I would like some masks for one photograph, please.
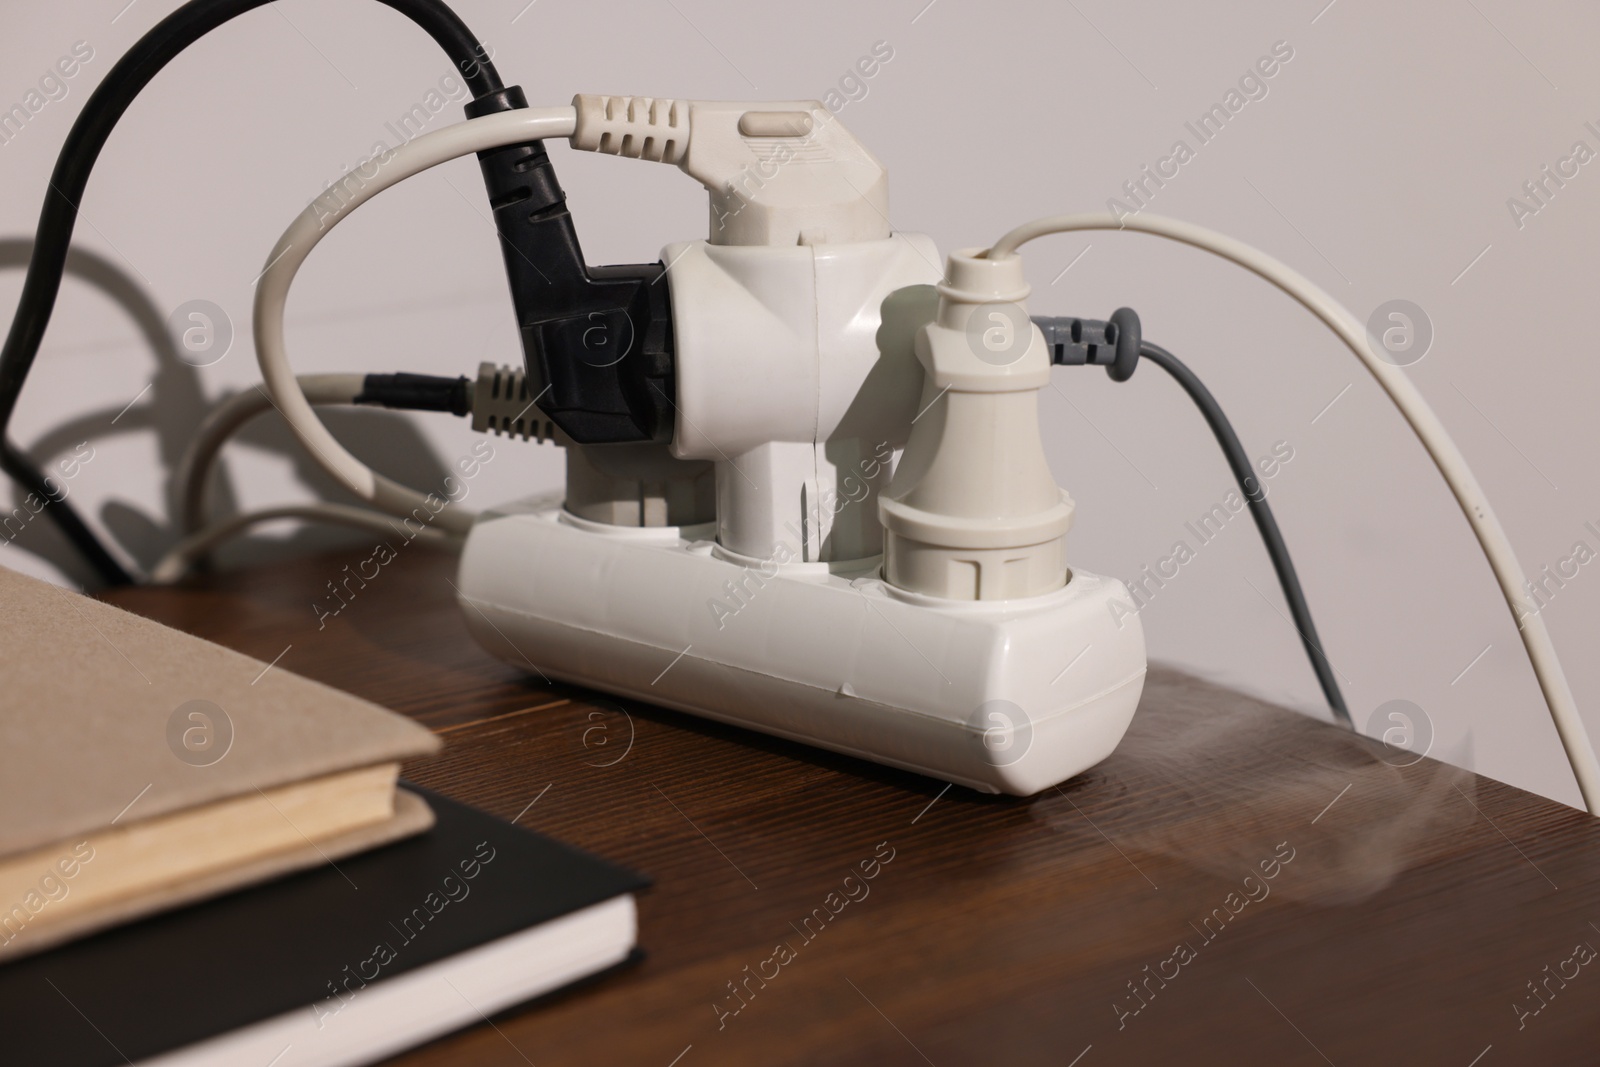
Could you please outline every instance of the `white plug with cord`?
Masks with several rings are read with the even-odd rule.
[[[1434,462],[1467,519],[1495,575],[1514,620],[1583,797],[1591,813],[1600,814],[1600,766],[1541,614],[1519,612],[1518,603],[1527,581],[1509,539],[1460,450],[1405,371],[1375,356],[1363,329],[1351,313],[1319,287],[1283,263],[1253,247],[1208,229],[1161,216],[1141,215],[1119,218],[1106,213],[1048,216],[1020,226],[1005,234],[986,254],[1000,261],[1014,256],[1023,244],[1046,235],[1091,230],[1131,230],[1168,238],[1213,253],[1255,273],[1292,297],[1332,330],[1371,373],[1402,414]]]
[[[892,482],[878,500],[885,536],[884,577],[892,586],[937,597],[973,600],[1012,600],[1048,594],[1069,583],[1065,544],[1075,505],[1051,474],[1039,432],[1038,393],[1049,384],[1052,367],[1042,334],[1028,317],[1024,302],[1028,294],[1020,259],[989,260],[970,250],[950,255],[935,317],[916,333],[916,355],[924,371],[919,414]]]

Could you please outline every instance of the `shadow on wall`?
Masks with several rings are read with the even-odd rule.
[[[98,512],[104,536],[140,569],[148,569],[180,538],[178,489],[170,477],[193,434],[210,407],[198,369],[180,359],[162,313],[142,286],[119,265],[96,253],[74,248],[65,263],[67,275],[88,283],[112,299],[130,316],[155,357],[156,366],[149,390],[123,414],[119,406],[76,414],[31,443],[26,452],[46,468],[69,456],[83,441],[93,448],[113,438],[153,432],[167,479],[160,508],[117,498],[108,488]],[[442,486],[448,471],[407,417],[383,410],[322,410],[325,423],[353,454],[404,484],[425,488]],[[45,514],[34,515],[23,506],[25,494],[10,484],[1,520],[12,519],[0,534],[0,565],[5,564],[5,545],[43,559],[86,588],[98,585],[97,578]],[[233,437],[230,448],[243,446],[288,460],[296,482],[316,498],[346,503],[358,502],[312,461],[277,415],[264,415]],[[267,537],[243,535],[218,551],[220,561],[265,561],[362,540],[371,536],[340,527],[301,526],[288,536]],[[212,516],[235,512],[238,498],[226,472],[226,449],[209,488]],[[0,239],[0,270],[24,270],[32,254],[31,239]],[[87,495],[86,489],[110,487],[115,473],[107,466],[86,465],[70,492]],[[47,338],[40,359],[49,359]],[[24,390],[22,404],[30,403],[30,394]],[[36,391],[31,402],[42,402]]]

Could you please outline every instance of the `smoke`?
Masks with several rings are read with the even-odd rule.
[[[1171,668],[1151,667],[1139,710],[1122,744],[1109,760],[1033,802],[1032,817],[1055,829],[1081,834],[1086,818],[1138,864],[1141,855],[1165,857],[1235,883],[1286,842],[1295,850],[1295,860],[1273,884],[1273,892],[1310,904],[1341,905],[1360,902],[1385,888],[1404,872],[1443,856],[1451,830],[1478,819],[1473,773],[1394,748],[1226,690]],[[1444,757],[1463,763],[1470,759],[1470,739]]]

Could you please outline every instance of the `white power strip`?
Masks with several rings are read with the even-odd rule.
[[[1016,250],[1038,236],[1093,229],[1133,229],[1196,246],[1256,273],[1302,304],[1338,335],[1395,402],[1451,487],[1513,610],[1526,580],[1505,533],[1459,450],[1406,373],[1375,354],[1361,324],[1335,300],[1287,266],[1233,239],[1177,220],[1092,214],[1043,218],[1019,227],[988,248],[954,252],[940,271],[929,241],[889,229],[885,171],[818,101],[714,102],[580,95],[569,108],[501,110],[410,141],[334,211],[313,203],[280,238],[256,287],[255,349],[275,405],[323,468],[370,507],[470,538],[462,576],[466,605],[490,648],[503,631],[548,657],[554,675],[984,788],[1028,794],[1109,755],[1131,716],[1143,671],[1143,637],[1101,612],[1121,587],[1065,567],[1071,502],[1054,482],[1039,442],[1036,395],[1049,381],[1047,346],[1024,305],[1029,291]],[[511,154],[482,158],[522,319],[534,403],[571,437],[568,492],[572,513],[613,522],[716,521],[703,549],[671,527],[582,527],[553,514],[477,516],[385,479],[348,452],[316,417],[284,351],[283,309],[294,273],[329,228],[381,190],[451,158],[498,149]],[[533,198],[538,158],[517,145],[564,136],[577,148],[677,164],[709,190],[712,239],[681,246],[659,268],[606,268],[636,295],[595,318],[581,301],[547,308],[516,257],[536,222],[568,217],[513,207]],[[1518,629],[1589,809],[1600,814],[1600,767],[1541,615],[1518,616]],[[761,602],[740,600],[736,628],[706,606],[725,582],[752,574],[796,517],[805,532],[800,560],[763,580]],[[845,528],[808,526],[840,492],[858,507]],[[648,346],[627,381],[587,378],[583,370],[619,367],[641,335]],[[874,445],[901,452],[888,485]],[[582,256],[567,256],[559,270],[593,282]],[[538,189],[545,210],[563,203],[546,180]],[[702,493],[706,466],[714,468],[714,502]],[[567,392],[544,401],[561,372]],[[670,362],[678,396],[660,378]],[[939,680],[916,677],[920,660]],[[1059,681],[1041,682],[1041,661]]]
[[[1110,602],[1128,595],[1117,580],[1079,571],[1056,593],[1012,601],[962,601],[904,593],[868,573],[830,574],[828,565],[732,559],[708,539],[712,528],[622,527],[582,521],[544,500],[490,511],[477,521],[464,546],[458,583],[465,619],[482,645],[513,664],[564,680],[909,770],[983,791],[1029,795],[1078,773],[1110,755],[1131,721],[1142,690],[1146,660],[1143,634],[1136,615],[1114,619]]]

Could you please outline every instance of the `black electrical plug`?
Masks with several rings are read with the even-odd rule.
[[[521,330],[529,391],[540,409],[576,443],[591,444],[670,440],[674,423],[674,368],[670,303],[663,263],[592,267],[585,264],[565,197],[542,142],[531,141],[480,152],[479,160],[500,238],[513,301]],[[514,86],[473,99],[466,109],[469,118],[527,107],[521,87]]]

